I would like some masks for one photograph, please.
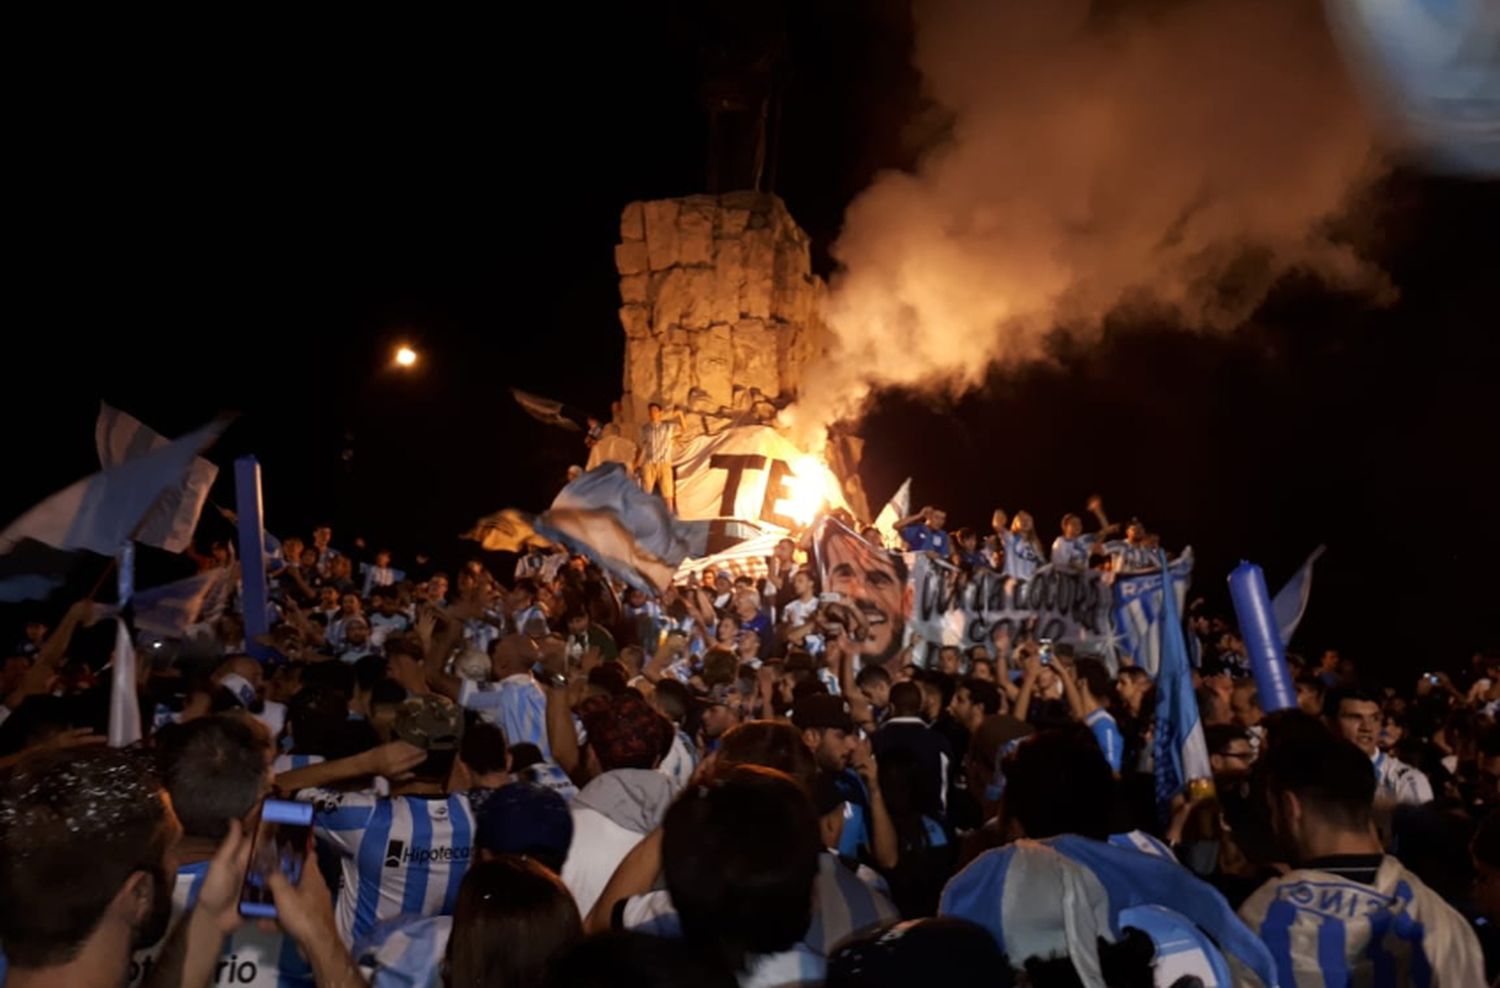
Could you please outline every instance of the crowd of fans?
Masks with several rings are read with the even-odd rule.
[[[249,642],[234,604],[171,641],[141,637],[138,690],[146,737],[123,749],[102,746],[110,678],[82,645],[99,608],[81,601],[56,622],[30,622],[0,674],[0,944],[10,985],[606,986],[912,986],[936,975],[952,985],[1483,984],[1498,971],[1492,924],[1500,914],[1500,655],[1378,686],[1331,648],[1311,662],[1291,655],[1298,709],[1264,713],[1232,624],[1190,610],[1198,705],[1214,776],[1161,803],[1154,784],[1155,685],[1146,670],[1003,634],[976,648],[895,649],[887,662],[862,656],[802,547],[785,540],[757,578],[714,572],[657,595],[615,585],[586,559],[537,544],[501,580],[478,561],[449,574],[341,553],[328,527],[285,541],[269,572],[275,619],[268,636]],[[997,511],[986,539],[928,508],[898,523],[903,549],[1024,577],[1043,564],[1138,569],[1155,565],[1155,539],[1133,521],[1118,541],[1097,500],[1098,533],[1070,514],[1047,554],[1029,514]],[[237,907],[261,805],[271,795],[314,805],[308,864],[295,884],[271,869],[276,920],[246,921]],[[226,546],[201,558],[203,567],[236,567]]]

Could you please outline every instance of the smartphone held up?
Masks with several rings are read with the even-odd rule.
[[[277,868],[292,886],[300,882],[312,826],[313,808],[311,803],[273,799],[266,799],[263,805],[240,897],[240,911],[243,916],[274,918],[277,914],[267,876]]]

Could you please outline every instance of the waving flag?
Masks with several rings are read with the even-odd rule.
[[[1326,550],[1326,546],[1319,545],[1299,569],[1277,593],[1271,603],[1283,646],[1288,646],[1305,612],[1310,596],[1313,565]]]
[[[532,521],[536,532],[594,560],[608,572],[632,586],[649,592],[666,590],[676,570],[685,558],[705,555],[710,527],[707,521],[685,522],[675,517],[661,498],[644,492],[618,463],[609,463],[582,474],[560,492],[550,508]]]
[[[758,581],[769,576],[768,558],[773,554],[777,545],[786,538],[785,533],[773,530],[745,540],[721,552],[701,558],[688,559],[678,568],[676,578],[682,579],[694,573],[709,574],[726,571],[734,578],[747,576]]]
[[[1213,778],[1193,686],[1176,593],[1164,593],[1161,598],[1162,610],[1155,626],[1159,640],[1159,665],[1156,675],[1157,701],[1154,740],[1154,758],[1158,809],[1164,812],[1172,797],[1183,790],[1190,780]],[[1163,571],[1168,568],[1165,552],[1159,551],[1158,555]]]
[[[203,507],[218,473],[218,467],[202,457],[195,457],[182,483],[165,491],[144,520],[135,536],[137,541],[179,554],[190,545]],[[101,402],[95,437],[101,466],[108,470],[168,445],[172,442],[127,413]]]
[[[512,387],[512,395],[524,411],[541,422],[574,431],[584,431],[587,419],[583,413],[558,401],[541,397]]]
[[[1161,662],[1160,651],[1162,638],[1157,629],[1164,613],[1165,581],[1161,569],[1153,572],[1116,576],[1113,586],[1113,617],[1116,651],[1132,657],[1137,665],[1156,677]],[[1194,562],[1192,550],[1189,546],[1168,567],[1172,581],[1175,611],[1180,612],[1184,604]]]
[[[910,498],[911,478],[907,477],[895,493],[882,509],[874,523],[874,527],[879,530],[887,546],[895,547],[902,545],[895,527],[897,522],[910,516]]]
[[[88,550],[104,555],[114,555],[126,540],[137,537],[139,528],[163,497],[181,488],[192,469],[198,453],[212,443],[228,424],[217,420],[181,438],[82,479],[47,498],[0,531],[0,552],[11,552],[23,539],[30,538],[61,550]]]

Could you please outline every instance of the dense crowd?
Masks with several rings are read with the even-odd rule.
[[[862,647],[881,632],[881,612],[826,595],[808,546],[787,538],[755,577],[713,571],[656,595],[614,583],[587,559],[538,543],[501,579],[477,560],[450,574],[354,546],[342,553],[327,526],[285,541],[268,565],[274,622],[264,639],[247,642],[236,593],[178,637],[140,636],[138,691],[146,737],[123,749],[102,746],[110,674],[77,643],[100,609],[86,601],[26,627],[0,678],[0,940],[11,985],[99,986],[915,985],[936,976],[951,985],[1483,985],[1500,963],[1491,925],[1500,915],[1500,654],[1378,685],[1332,647],[1310,661],[1290,655],[1298,708],[1265,714],[1233,623],[1189,609],[1197,704],[1214,774],[1161,801],[1153,773],[1156,685],[1127,655],[1117,665],[1019,632],[970,648]],[[932,553],[956,565],[1027,577],[1043,564],[1128,571],[1156,566],[1156,540],[1135,520],[1118,534],[1094,500],[1095,533],[1070,514],[1047,552],[1029,513],[995,511],[990,534],[948,529],[943,512],[928,508],[866,537],[886,551]],[[261,806],[269,795],[313,804],[308,863],[295,885],[272,866],[265,880],[277,917],[247,921],[238,908]],[[227,545],[199,557],[204,569],[238,569]]]

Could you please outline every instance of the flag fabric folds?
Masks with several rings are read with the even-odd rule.
[[[1163,571],[1115,576],[1112,591],[1112,617],[1115,633],[1112,640],[1117,654],[1128,654],[1139,667],[1156,677],[1161,663],[1160,646],[1162,639],[1157,629],[1164,613],[1165,583]],[[1189,546],[1168,567],[1171,577],[1175,609],[1180,613],[1191,578],[1194,558]]]
[[[1197,705],[1176,593],[1163,593],[1160,618],[1154,623],[1159,642],[1160,663],[1156,675],[1157,702],[1154,740],[1155,790],[1159,810],[1165,812],[1170,800],[1192,780],[1212,777],[1206,743]],[[1164,571],[1168,566],[1165,553],[1159,551],[1158,556]]]
[[[584,473],[561,490],[551,507],[533,522],[538,533],[584,554],[629,585],[649,592],[666,590],[683,558],[705,554],[710,525],[707,521],[685,522],[676,518],[661,497],[642,491],[620,464],[610,463]]]
[[[167,638],[180,638],[187,634],[191,625],[213,620],[222,614],[234,584],[234,568],[214,568],[205,570],[183,579],[147,590],[138,591],[134,596],[134,622],[138,630]]]
[[[573,431],[584,431],[587,419],[578,411],[558,401],[541,397],[512,387],[511,391],[514,398],[524,411],[541,422]]]
[[[910,496],[911,478],[907,477],[895,493],[882,509],[874,523],[874,527],[879,530],[887,546],[900,547],[899,534],[896,530],[896,523],[910,515]]]
[[[218,467],[202,457],[195,457],[182,483],[165,491],[143,521],[135,537],[137,541],[179,554],[190,545],[202,509],[218,473]],[[106,470],[117,467],[170,444],[169,440],[127,413],[101,402],[95,436],[101,466]]]
[[[1277,593],[1272,601],[1272,608],[1283,646],[1288,646],[1306,610],[1310,597],[1312,573],[1314,564],[1326,550],[1326,546],[1319,545],[1298,570]]]
[[[550,544],[548,540],[536,533],[531,518],[524,513],[514,509],[506,509],[479,519],[471,530],[461,537],[479,542],[483,549],[491,551],[522,552],[527,545],[535,543],[545,545]]]
[[[125,462],[81,479],[37,504],[0,532],[0,552],[11,551],[26,537],[61,550],[88,550],[104,555],[114,555],[124,542],[136,536],[141,524],[164,495],[180,487],[191,470],[198,453],[216,439],[227,423],[218,420],[185,436]]]
[[[769,531],[739,543],[721,552],[704,557],[686,560],[677,570],[677,579],[683,579],[695,573],[709,575],[722,571],[728,572],[732,579],[744,576],[759,580],[769,576],[768,558],[773,554],[777,545],[786,538],[785,532]]]

